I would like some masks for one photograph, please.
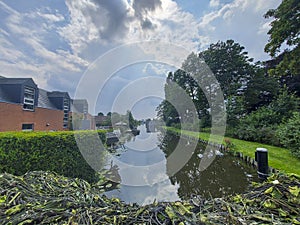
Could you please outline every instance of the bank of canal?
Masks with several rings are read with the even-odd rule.
[[[227,139],[234,145],[234,151],[243,153],[243,154],[252,158],[253,160],[255,157],[255,150],[259,147],[268,149],[269,163],[270,166],[276,169],[286,173],[292,173],[300,175],[300,160],[293,156],[288,149],[278,147],[260,143],[245,141],[229,137],[224,137]],[[207,141],[209,140],[210,134],[202,132],[196,132],[184,130],[177,129],[172,127],[165,127],[167,130],[177,134],[183,133],[185,135],[192,137],[201,139]]]

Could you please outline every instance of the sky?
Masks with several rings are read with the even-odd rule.
[[[270,21],[263,17],[267,10],[275,8],[280,4],[281,0],[152,0],[28,0],[24,1],[12,0],[0,0],[0,75],[7,77],[32,77],[39,87],[51,91],[56,90],[69,92],[72,97],[87,97],[76,93],[80,84],[93,69],[93,76],[89,78],[88,86],[84,87],[87,93],[93,87],[98,89],[95,102],[90,103],[90,112],[94,114],[100,111],[106,113],[118,107],[112,103],[121,96],[125,95],[127,87],[135,91],[137,86],[147,88],[151,83],[150,79],[156,79],[157,85],[161,88],[167,73],[175,69],[179,65],[166,65],[164,60],[158,62],[157,57],[146,58],[150,55],[155,55],[152,49],[142,49],[138,50],[131,46],[135,43],[150,41],[156,42],[160,41],[182,47],[188,52],[198,52],[204,50],[212,43],[232,39],[244,46],[248,52],[256,61],[269,59],[268,55],[263,52],[264,46],[267,42]],[[155,116],[155,108],[164,97],[160,95],[140,94],[142,96],[129,103],[134,114],[138,119],[151,117]],[[104,77],[98,81],[102,83],[98,86],[93,85],[98,75]],[[113,72],[106,68],[111,64],[118,65]],[[126,107],[119,107],[120,112],[126,110]],[[139,62],[132,54],[141,58]],[[161,47],[159,54],[165,53]],[[110,74],[102,75],[109,70]],[[124,105],[124,100],[118,105]]]

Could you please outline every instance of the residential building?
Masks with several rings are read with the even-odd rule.
[[[64,130],[69,130],[70,126],[70,119],[72,107],[72,103],[77,100],[72,100],[67,92],[53,91],[51,92],[38,88],[37,84],[30,78],[10,78],[0,77],[0,131],[26,131],[33,130],[37,131]],[[91,122],[89,128],[93,128]],[[85,113],[88,115],[87,110]],[[81,110],[83,114],[85,112]],[[88,129],[88,126],[84,127]]]

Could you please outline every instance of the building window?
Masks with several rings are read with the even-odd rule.
[[[65,97],[63,106],[64,110],[64,114],[63,123],[63,127],[66,128],[68,127],[69,113],[69,99],[66,98]]]
[[[23,109],[26,110],[34,111],[35,99],[35,89],[33,88],[27,87],[25,86],[24,90],[24,94]]]
[[[22,131],[33,131],[34,129],[34,124],[22,124]]]

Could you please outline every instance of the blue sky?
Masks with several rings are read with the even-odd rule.
[[[176,0],[72,0],[28,0],[24,1],[10,0],[1,0],[0,5],[0,75],[8,77],[32,77],[39,87],[49,90],[68,91],[73,97],[78,83],[93,62],[107,52],[119,46],[135,42],[151,40],[158,40],[182,46],[186,49],[197,52],[205,49],[210,44],[222,40],[233,39],[245,47],[251,57],[257,60],[263,60],[269,57],[262,51],[268,39],[267,33],[270,21],[263,18],[263,14],[270,8],[275,8],[280,4],[280,0]],[[136,79],[151,76],[164,77],[171,67],[150,63],[143,63],[118,70],[105,85],[108,95],[99,96],[99,100],[92,112],[103,111],[110,111],[110,104],[116,97],[122,88]],[[157,98],[148,98],[133,110],[141,118],[143,108],[146,117],[154,113],[154,105],[158,102]]]

